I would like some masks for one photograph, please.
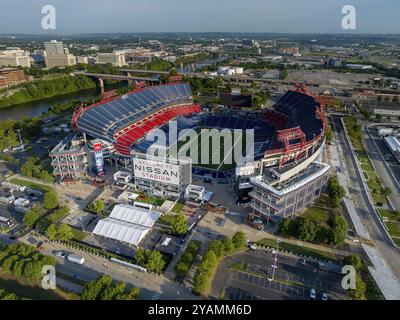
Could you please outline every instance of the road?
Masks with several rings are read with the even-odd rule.
[[[381,138],[376,135],[376,132],[373,132],[374,124],[369,126],[364,126],[364,139],[366,148],[368,152],[369,157],[372,162],[376,172],[379,172],[379,178],[382,179],[384,185],[392,190],[392,193],[389,197],[390,203],[393,207],[392,209],[396,210],[400,210],[400,187],[399,183],[396,179],[395,174],[391,170],[389,166],[386,162],[377,144],[381,142]]]
[[[186,288],[178,284],[174,283],[166,278],[158,275],[131,270],[127,268],[111,262],[107,259],[90,255],[81,251],[67,247],[59,243],[44,242],[44,248],[41,252],[42,254],[54,256],[52,252],[55,250],[62,250],[70,253],[74,253],[85,258],[85,265],[78,265],[70,262],[62,258],[56,258],[57,262],[56,271],[76,278],[85,281],[90,281],[102,274],[107,274],[114,278],[115,280],[125,282],[128,286],[137,287],[141,289],[140,299],[149,300],[194,300],[199,298],[194,295]],[[0,241],[7,244],[12,242],[7,235],[0,234]],[[29,234],[17,241],[29,244],[27,239],[33,236]],[[44,238],[34,237],[38,240],[44,241]],[[69,287],[75,287],[71,282]],[[68,282],[62,286],[68,286]]]
[[[378,217],[374,212],[375,209],[369,200],[367,193],[362,183],[363,178],[357,169],[355,161],[352,155],[349,143],[345,137],[344,130],[340,118],[332,117],[333,128],[336,134],[336,142],[340,145],[343,152],[341,160],[345,172],[342,173],[347,177],[349,185],[352,189],[351,193],[357,212],[359,215],[361,220],[374,242],[376,248],[381,254],[396,276],[396,277],[400,278],[400,264],[398,263],[400,260],[400,250],[393,245],[391,239],[385,231]]]

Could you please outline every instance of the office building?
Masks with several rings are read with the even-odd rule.
[[[17,67],[19,66],[24,67],[28,67],[28,69],[31,65],[30,62],[30,58],[26,51],[22,50],[18,48],[7,48],[6,50],[0,51],[0,66],[4,66]]]
[[[63,54],[67,53],[64,50],[63,43],[55,40],[51,40],[50,42],[45,42],[44,44],[47,55],[54,54]]]
[[[45,63],[47,68],[72,66],[76,64],[76,60],[74,56],[71,54],[47,54],[45,58]]]
[[[125,56],[125,52],[123,51],[114,51],[116,52],[108,53],[98,53],[97,55],[97,59],[96,63],[99,64],[104,64],[111,63],[113,66],[118,67],[122,67],[126,65]]]

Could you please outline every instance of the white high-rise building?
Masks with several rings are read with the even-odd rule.
[[[50,42],[45,42],[44,44],[47,55],[52,54],[62,54],[66,53],[64,50],[63,43],[55,40],[51,40]]]
[[[16,67],[20,66],[23,67],[28,67],[28,69],[31,65],[30,60],[30,58],[27,52],[18,48],[15,47],[11,48],[6,48],[6,50],[0,51],[0,66],[7,66]]]

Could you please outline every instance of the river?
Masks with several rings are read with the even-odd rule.
[[[15,120],[20,120],[24,117],[32,118],[33,117],[39,116],[43,113],[47,112],[50,107],[56,104],[60,104],[78,100],[85,100],[85,99],[98,97],[100,94],[100,89],[96,87],[96,88],[81,91],[64,95],[61,95],[53,97],[30,102],[22,104],[15,105],[8,107],[4,108],[0,108],[0,120],[12,119]],[[107,86],[105,87],[105,91],[114,89],[120,87],[126,86],[126,82],[121,82],[120,84]]]
[[[96,97],[100,95],[100,88],[93,88],[95,89],[86,90],[69,94],[58,96],[16,105],[5,108],[0,108],[0,120],[12,119],[15,120],[20,120],[24,117],[32,118],[33,117],[39,116],[43,113],[47,112],[51,106],[77,100],[82,100]],[[181,68],[177,68],[179,73],[186,74],[194,71],[199,68],[219,62],[226,60],[227,56],[219,56],[221,57],[206,59],[200,62],[189,64]],[[126,86],[127,82],[121,82],[117,84],[106,86],[105,90],[111,90],[120,87]]]

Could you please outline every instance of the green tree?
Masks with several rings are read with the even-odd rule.
[[[342,245],[344,241],[347,233],[348,226],[347,222],[344,218],[339,215],[335,215],[333,219],[331,218],[328,222],[331,228],[330,231],[328,240],[329,244],[333,246],[337,246]]]
[[[382,193],[385,197],[389,197],[392,193],[392,189],[388,187],[384,187],[386,188],[383,188]]]
[[[90,204],[88,208],[89,210],[94,212],[98,214],[99,214],[103,213],[104,209],[104,202],[101,200],[96,200]]]
[[[154,251],[141,248],[140,248],[136,251],[135,258],[136,262],[150,271],[157,272],[161,272],[165,265],[165,261],[162,255],[159,251],[154,250]]]
[[[232,241],[235,248],[238,249],[244,248],[246,244],[246,240],[245,235],[243,232],[239,231],[240,232],[236,232],[232,238]]]
[[[57,226],[55,224],[51,224],[46,230],[46,235],[49,239],[54,240],[58,239],[57,238]]]
[[[351,299],[358,300],[366,300],[366,295],[365,297],[366,289],[366,285],[365,283],[359,274],[358,272],[356,275],[356,289],[352,290],[354,289],[349,290],[349,295]]]
[[[222,240],[222,244],[224,249],[225,254],[227,254],[231,253],[234,249],[235,248],[233,243],[232,239],[231,239],[227,237]]]
[[[45,214],[45,211],[40,205],[36,205],[24,215],[23,221],[25,225],[30,227],[34,225],[38,220],[41,216]]]
[[[330,126],[328,126],[325,133],[326,140],[329,145],[332,141],[334,136],[333,131]]]
[[[153,271],[158,273],[162,271],[165,265],[165,261],[161,253],[161,252],[154,250],[150,252],[147,263],[146,262],[146,267],[149,271]]]
[[[300,240],[305,241],[312,242],[316,238],[318,231],[318,229],[314,222],[309,219],[303,219],[299,226],[299,236]]]
[[[355,254],[350,254],[352,255],[346,256],[343,260],[343,264],[346,265],[350,265],[354,267],[356,271],[359,271],[361,269],[362,265],[363,264],[361,259],[359,255]]]
[[[54,190],[50,190],[45,193],[44,198],[43,204],[46,209],[50,210],[54,209],[58,207],[58,198],[56,193]]]
[[[171,225],[172,231],[175,234],[179,235],[183,235],[187,233],[188,229],[188,227],[186,219],[183,213],[178,213],[173,217]]]
[[[328,181],[327,191],[331,199],[333,206],[337,207],[340,203],[345,195],[346,194],[344,188],[340,185],[338,180],[336,176],[332,176]]]
[[[57,239],[62,241],[66,241],[72,239],[73,237],[73,233],[71,227],[66,224],[62,224],[58,227],[57,232]]]

